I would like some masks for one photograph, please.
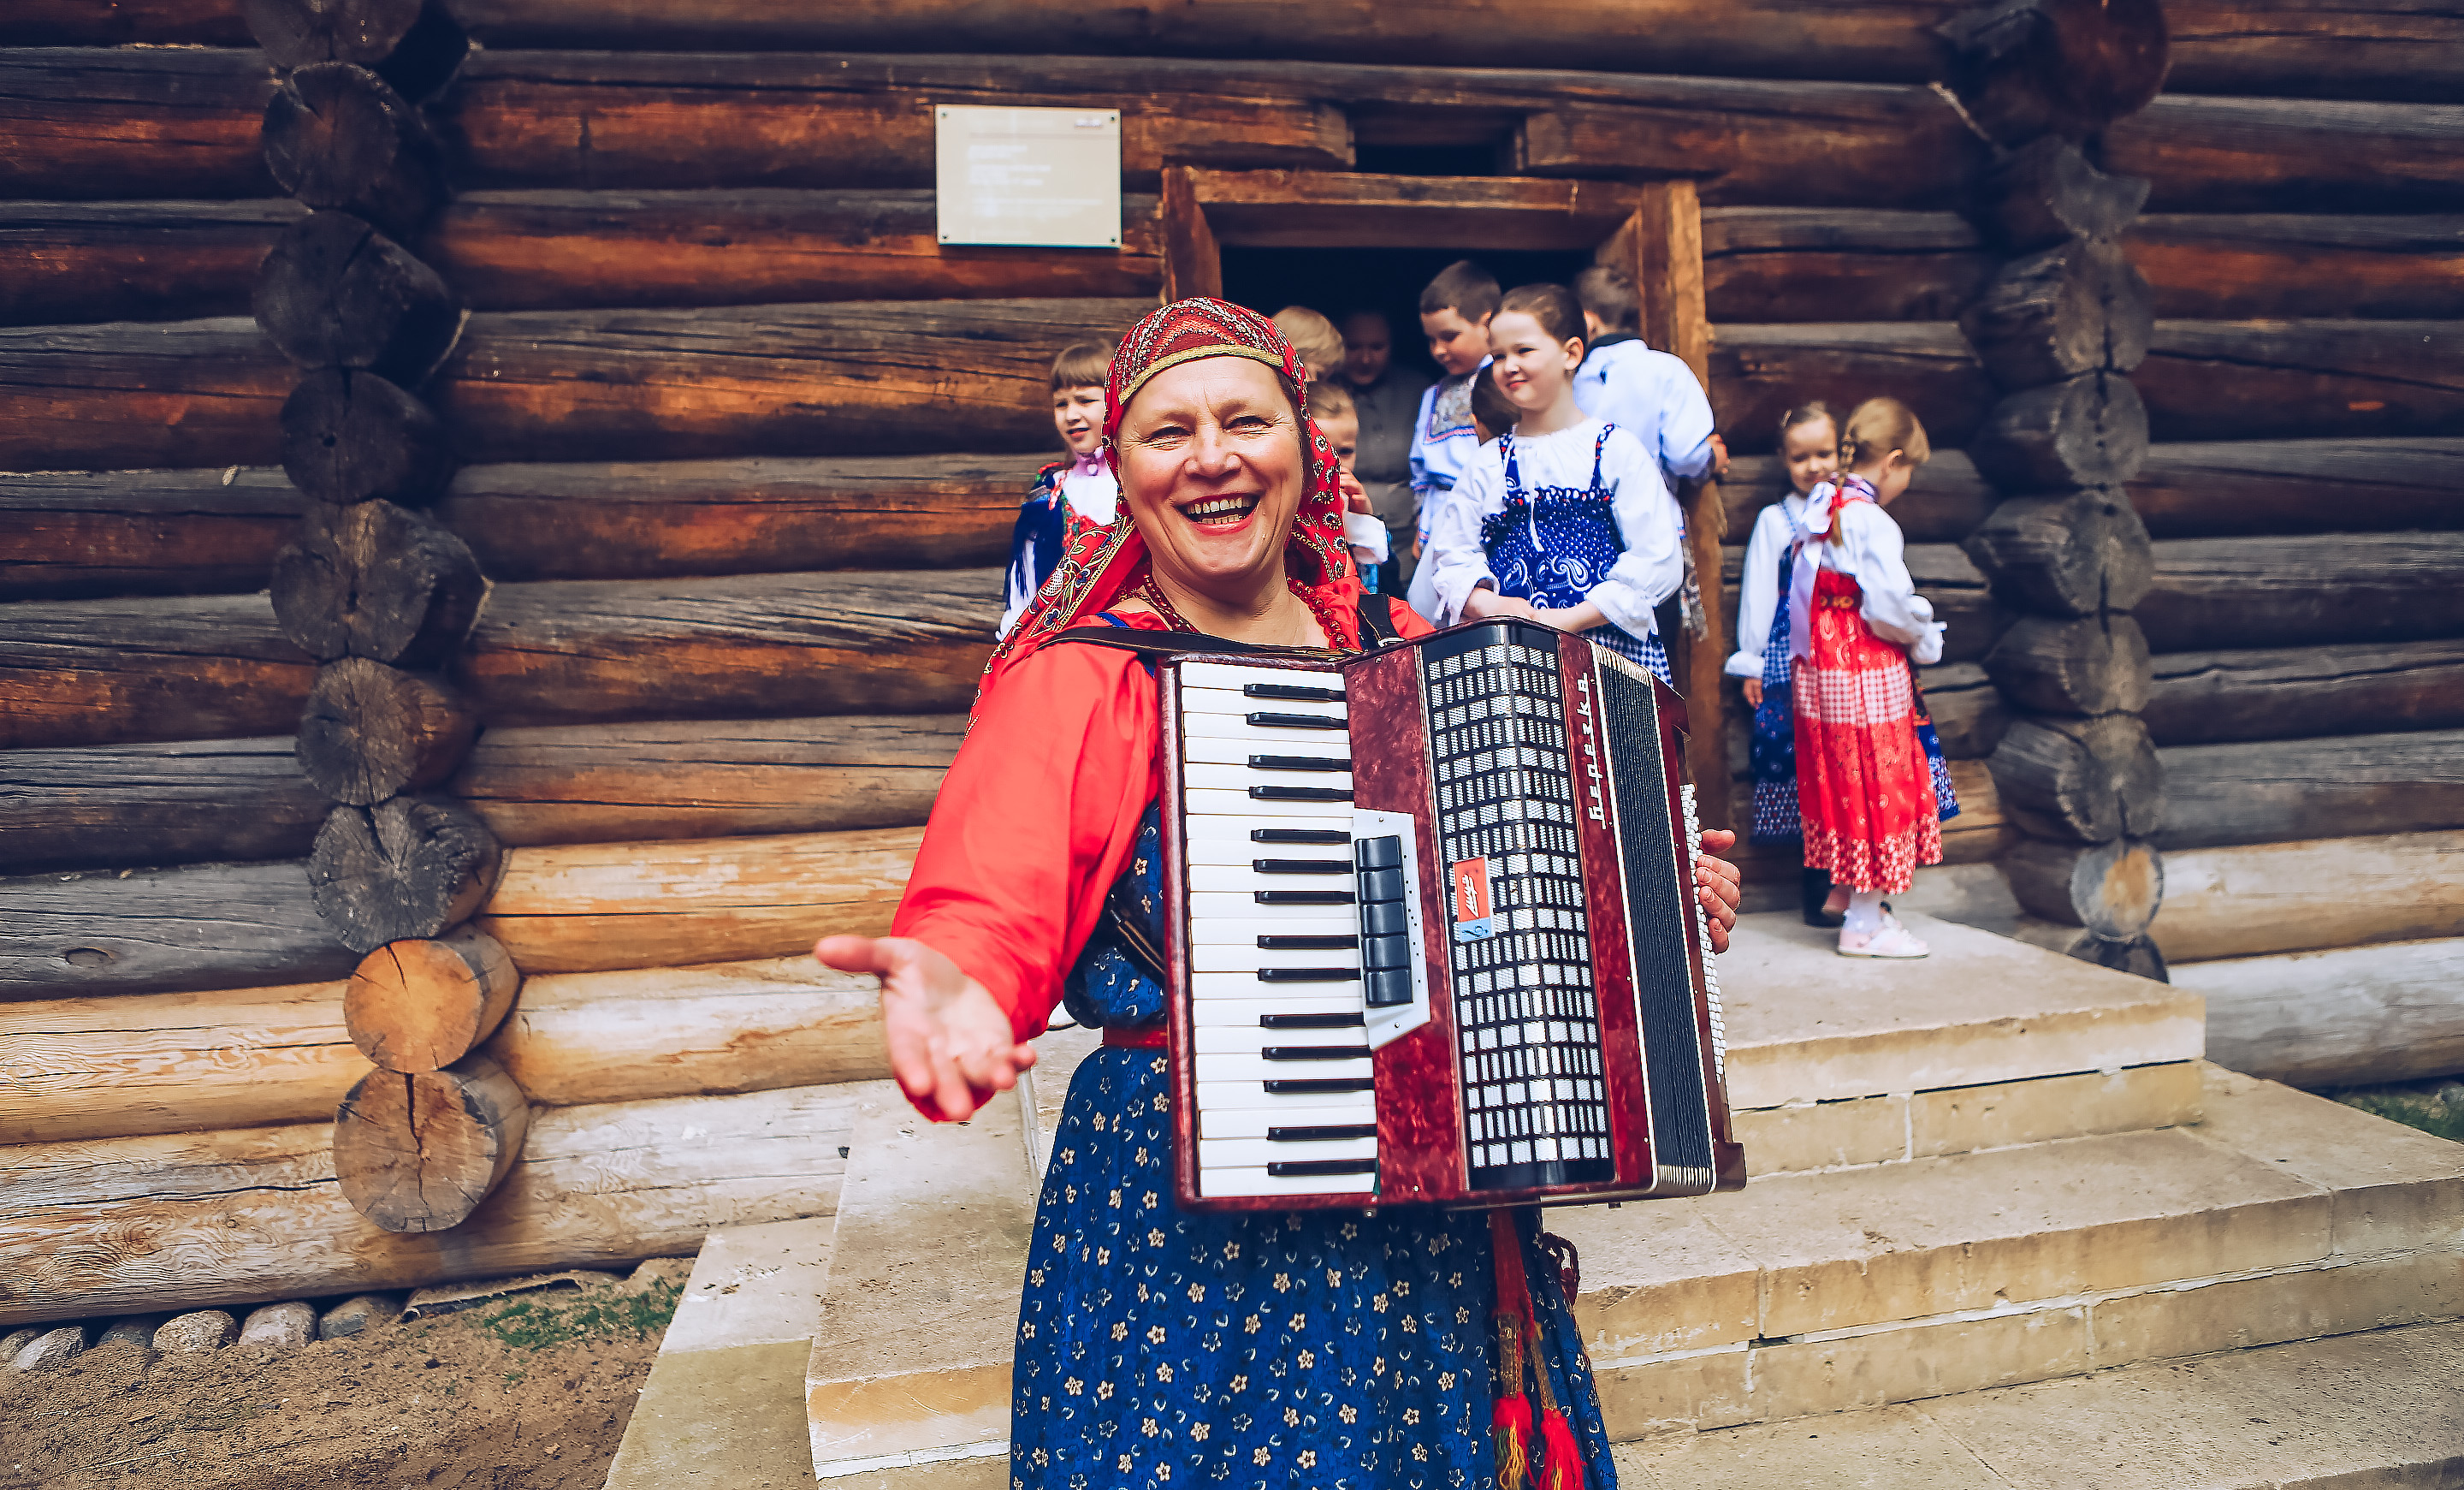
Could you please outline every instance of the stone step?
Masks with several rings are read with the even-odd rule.
[[[2454,1386],[2464,1368],[2464,1324],[2444,1322],[2125,1368],[2056,1381],[1947,1395],[1913,1404],[1620,1444],[1615,1454],[1619,1483],[1627,1490],[2446,1490],[2464,1482],[2464,1395]]]
[[[2209,1067],[2203,1123],[2170,1131],[2085,1138],[1857,1170],[1770,1177],[1732,1196],[1551,1212],[1549,1226],[1577,1243],[1585,1267],[1579,1315],[1613,1431],[1619,1437],[1777,1420],[2081,1373],[2122,1364],[2464,1315],[2464,1148],[2332,1102]]]

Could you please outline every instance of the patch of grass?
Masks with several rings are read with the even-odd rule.
[[[2443,1101],[2440,1093],[2398,1088],[2351,1090],[2339,1094],[2339,1100],[2359,1109],[2452,1141],[2464,1142],[2464,1104]]]
[[[479,1319],[480,1325],[505,1345],[517,1348],[536,1350],[582,1340],[621,1334],[645,1335],[665,1330],[680,1298],[681,1286],[656,1279],[641,1290],[594,1289],[575,1294],[555,1294],[517,1300]],[[519,1373],[508,1373],[512,1380],[519,1380]]]
[[[517,1369],[503,1373],[503,1378],[506,1386],[509,1390],[517,1386],[526,1379],[527,1373],[522,1370]]]

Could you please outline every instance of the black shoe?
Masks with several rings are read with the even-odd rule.
[[[1806,925],[1824,929],[1837,929],[1844,925],[1844,914],[1828,912],[1823,908],[1833,890],[1833,883],[1826,870],[1806,867],[1802,872],[1802,915]]]

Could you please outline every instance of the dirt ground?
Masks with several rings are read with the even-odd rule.
[[[182,1490],[600,1490],[677,1297],[676,1283],[665,1280],[496,1301],[458,1313],[383,1325],[356,1338],[316,1343],[279,1357],[234,1345],[209,1356],[147,1358],[133,1345],[91,1350],[57,1368],[22,1374],[0,1369],[0,1486],[10,1490],[125,1490],[158,1486]]]

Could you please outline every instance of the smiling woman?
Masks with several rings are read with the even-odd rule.
[[[1061,999],[1106,1038],[1073,1077],[1041,1198],[1016,1339],[1011,1478],[1024,1484],[1354,1483],[1407,1489],[1493,1482],[1488,1322],[1499,1266],[1519,1267],[1536,1298],[1545,1399],[1567,1405],[1550,1453],[1581,1458],[1590,1485],[1615,1484],[1596,1400],[1555,1267],[1539,1265],[1528,1213],[1493,1232],[1488,1218],[1399,1206],[1370,1212],[1181,1212],[1175,1203],[1160,986],[1128,955],[1106,904],[1136,905],[1148,938],[1161,941],[1157,687],[1135,653],[1070,642],[1073,628],[1192,633],[1191,651],[1229,641],[1357,651],[1363,625],[1332,448],[1304,415],[1299,364],[1268,322],[1218,300],[1169,304],[1142,321],[1115,354],[1106,432],[1123,485],[1123,521],[1081,533],[1035,605],[994,656],[970,735],[944,782],[891,938],[832,937],[817,949],[834,967],[879,974],[893,1073],[921,1111],[962,1119],[1035,1061],[1030,1039]],[[1733,869],[1699,871],[1721,946],[1736,898]],[[1398,606],[1390,618],[1404,635],[1426,634],[1427,623]]]

